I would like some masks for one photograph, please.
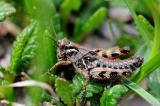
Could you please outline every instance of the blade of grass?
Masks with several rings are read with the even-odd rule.
[[[123,83],[129,88],[135,92],[139,95],[149,103],[153,106],[160,106],[160,102],[154,97],[142,88],[135,83],[127,79],[123,79]]]
[[[160,76],[159,78],[160,74],[160,68],[158,68],[155,72],[150,75],[148,79],[148,84],[149,92],[159,100],[160,100]]]
[[[140,32],[142,33],[142,38],[143,36],[144,41],[150,43],[149,38],[148,39],[149,36],[147,32],[146,34],[146,32],[142,25],[141,26],[141,22],[140,22],[134,9],[131,1],[129,0],[123,0],[127,6],[132,16],[139,31]]]
[[[159,11],[160,13],[158,3],[154,0],[150,0],[150,2],[149,2],[146,0],[144,0],[144,2],[150,10],[153,18],[154,24],[154,28],[155,26],[154,31],[154,38],[152,48],[153,46],[149,59],[150,59],[157,53],[160,47],[160,42],[159,44],[160,40],[159,37],[160,39],[160,29],[159,31],[160,27],[160,16]]]

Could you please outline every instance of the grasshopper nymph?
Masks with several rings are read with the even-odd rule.
[[[96,80],[117,80],[123,77],[127,77],[131,75],[132,72],[141,66],[143,62],[143,58],[139,56],[133,56],[127,59],[121,60],[117,59],[118,57],[122,57],[126,55],[130,50],[130,48],[128,47],[121,48],[107,49],[89,49],[76,44],[72,42],[71,42],[65,38],[66,39],[58,40],[57,45],[57,54],[59,61],[59,62],[54,65],[50,70],[50,71],[55,69],[57,66],[62,65],[67,65],[71,64],[74,66],[76,74],[77,73],[83,75],[84,79],[85,77],[85,82],[83,88],[85,89],[86,86],[91,78],[95,79]]]

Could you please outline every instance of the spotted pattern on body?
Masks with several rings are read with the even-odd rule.
[[[139,67],[140,67],[143,61],[143,60],[144,59],[139,56],[134,56],[130,58],[123,60],[107,60],[96,55],[90,55],[89,53],[82,58],[78,60],[75,64],[75,66],[76,66],[81,69],[86,71],[89,75],[91,77],[94,79],[100,80],[109,79],[117,79],[121,77],[129,77],[127,76],[131,75],[132,71],[133,71]]]

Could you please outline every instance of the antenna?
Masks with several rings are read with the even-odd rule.
[[[53,29],[54,36],[55,38],[54,39],[57,43],[58,39],[58,36],[55,30],[54,23],[52,19],[51,20],[51,25]],[[52,25],[52,23],[53,23],[53,24]]]
[[[53,30],[55,37],[54,41],[55,39],[56,43],[58,40],[57,36],[58,36],[55,30],[54,26],[53,25]]]
[[[55,48],[57,44],[57,41],[50,35],[46,36],[48,37],[54,42],[53,45]]]
[[[57,38],[58,36],[55,30],[55,28],[54,25],[53,25],[54,23],[52,19],[50,21],[51,21],[51,28],[53,28],[54,37],[52,35],[48,35],[49,38],[54,42],[54,46],[56,47],[55,45],[57,45],[58,38]],[[53,24],[52,24],[53,23]]]

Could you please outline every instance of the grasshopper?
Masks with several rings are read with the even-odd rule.
[[[133,56],[129,58],[122,60],[116,58],[122,57],[128,54],[130,50],[130,48],[128,47],[119,48],[107,49],[100,48],[96,49],[89,49],[74,43],[69,41],[69,40],[65,38],[61,40],[58,40],[57,43],[57,54],[59,61],[49,70],[51,71],[57,68],[58,66],[63,65],[68,65],[72,64],[74,66],[76,74],[77,73],[83,75],[84,79],[85,77],[85,82],[83,86],[83,88],[84,90],[86,86],[91,78],[95,80],[118,80],[122,78],[122,77],[126,77],[130,76],[132,72],[141,66],[143,62],[143,58],[140,56]]]

